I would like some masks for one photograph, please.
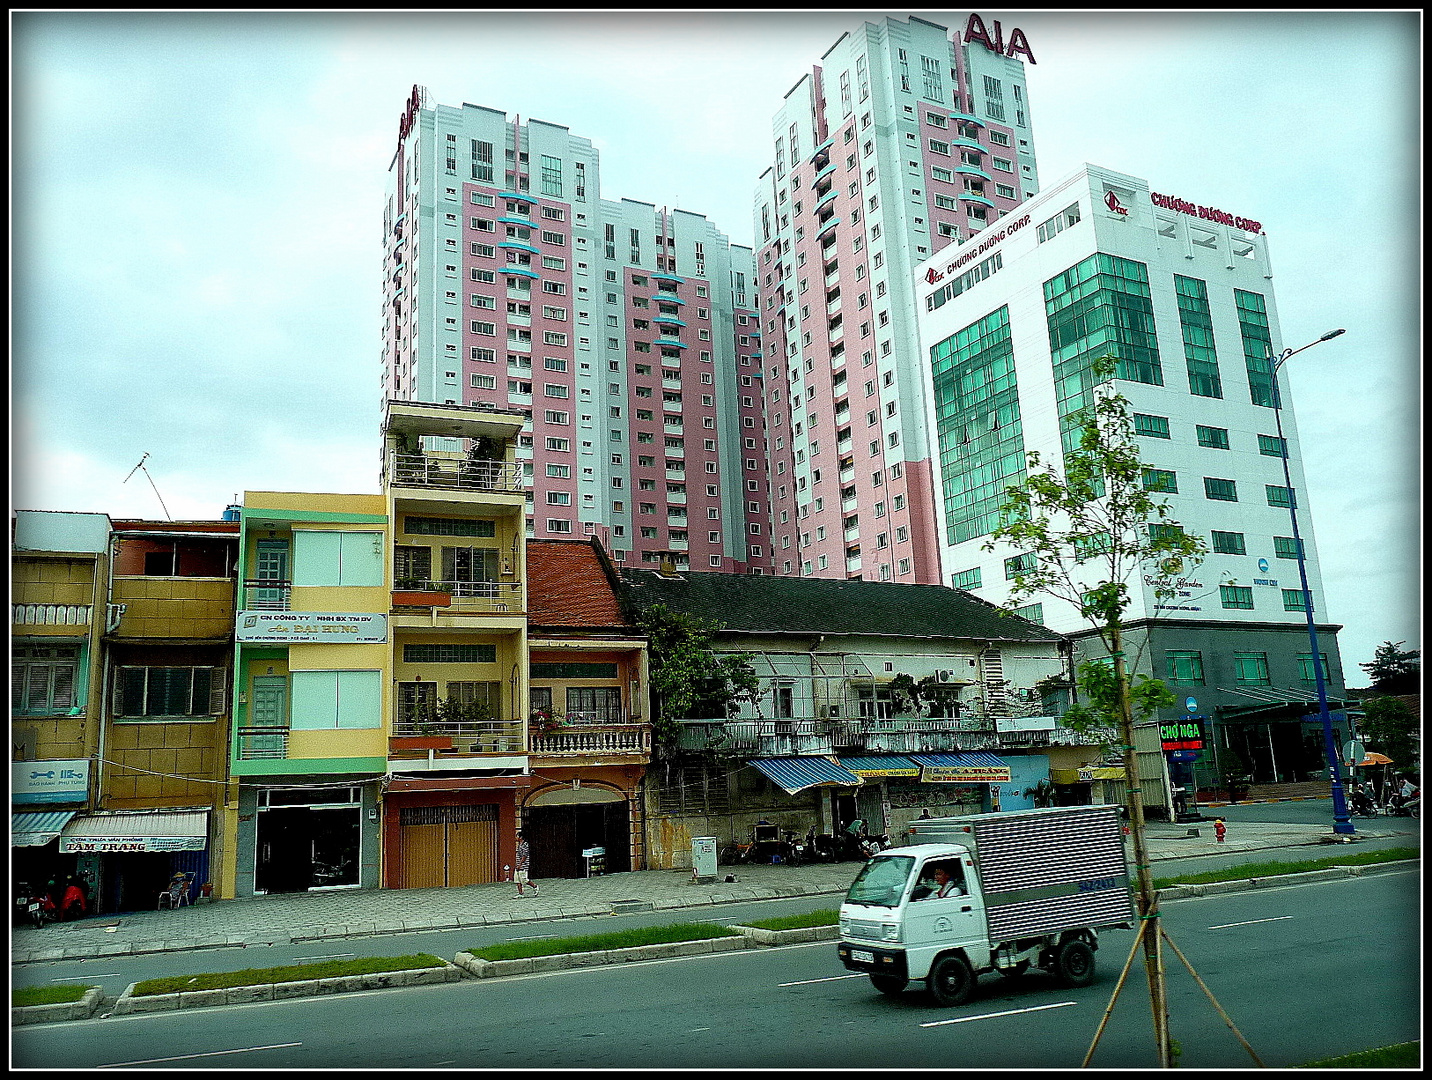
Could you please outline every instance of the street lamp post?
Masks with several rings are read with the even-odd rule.
[[[1335,834],[1352,835],[1355,830],[1348,813],[1333,730],[1315,624],[1312,597],[1308,581],[1304,549],[1298,526],[1295,494],[1291,480],[1288,452],[1281,424],[1281,394],[1277,375],[1285,362],[1295,354],[1344,333],[1343,328],[1326,332],[1318,340],[1296,349],[1286,349],[1274,359],[1269,349],[1272,380],[1273,405],[1286,488],[1288,492],[1290,515],[1311,650],[1311,659],[1327,758],[1329,763]]]

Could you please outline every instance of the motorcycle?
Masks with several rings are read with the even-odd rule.
[[[44,890],[32,888],[27,885],[21,885],[17,890],[15,901],[16,923],[31,922],[35,927],[40,928],[57,918],[58,912],[52,897]]]
[[[1350,800],[1352,812],[1358,815],[1371,818],[1378,815],[1377,807],[1365,793],[1359,790],[1352,793]]]
[[[880,851],[891,846],[887,835],[880,834],[878,835],[867,835],[861,838],[860,845],[865,857],[870,858]]]
[[[835,838],[829,834],[816,834],[813,826],[806,836],[806,849],[809,854],[809,861],[819,863],[831,863],[840,861],[839,852]]]
[[[788,830],[785,833],[785,854],[782,861],[787,865],[797,866],[809,861],[809,850],[805,840],[796,836],[792,831]]]

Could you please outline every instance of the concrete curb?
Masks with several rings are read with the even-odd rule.
[[[479,979],[631,962],[741,950],[752,946],[753,942],[743,934],[742,936],[648,945],[610,950],[560,954],[499,961],[484,960],[464,951],[457,954],[454,964]]]
[[[74,1002],[18,1007],[12,1007],[12,1026],[82,1019],[88,1019],[97,1011],[103,998],[102,987],[89,987],[82,998]]]
[[[1346,877],[1420,865],[1420,860],[1398,860],[1390,862],[1362,865],[1335,867],[1319,870],[1200,884],[1177,884],[1159,890],[1159,899],[1172,900],[1292,884],[1336,880]]]
[[[460,981],[463,976],[459,968],[443,960],[443,967],[425,968],[255,985],[203,991],[186,991],[168,994],[137,996],[133,993],[137,983],[131,983],[115,1004],[111,1015],[125,1015],[177,1009],[237,1004],[378,989],[386,989]]]
[[[754,943],[763,946],[771,946],[838,939],[840,935],[838,924],[775,931],[763,928],[732,924],[730,928],[739,931]]]

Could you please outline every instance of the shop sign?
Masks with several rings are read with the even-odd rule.
[[[1164,752],[1177,751],[1200,751],[1205,749],[1206,737],[1201,717],[1187,716],[1178,721],[1162,722],[1160,726],[1161,747]]]
[[[414,123],[421,108],[421,92],[418,86],[414,85],[400,120],[399,129],[399,139],[400,143],[407,137]]]
[[[64,759],[12,763],[12,803],[27,804],[84,802],[88,796],[89,759]]]
[[[1245,232],[1256,234],[1263,233],[1261,223],[1255,220],[1232,215],[1220,209],[1209,206],[1200,206],[1176,197],[1150,192],[1150,198],[1154,205],[1205,220],[1213,221],[1240,229]]]
[[[1009,58],[1022,54],[1031,65],[1036,62],[1023,31],[1018,28],[1012,29],[1007,46],[1004,40],[1001,24],[998,20],[992,20],[993,34],[988,31],[984,22],[978,14],[972,13],[968,18],[964,36],[965,43],[978,42],[991,51]]]
[[[207,846],[205,837],[147,837],[143,836],[67,837],[61,836],[59,849],[60,853],[126,853],[165,852],[203,850]]]
[[[981,243],[952,261],[942,271],[931,267],[924,277],[927,283],[934,284],[944,279],[946,275],[968,264],[1011,235],[1029,224],[1032,215],[1026,214],[989,235],[981,234]]]
[[[1008,782],[1013,778],[1009,767],[977,766],[921,766],[920,783],[987,783]]]
[[[372,643],[381,644],[387,641],[387,615],[378,613],[300,612],[265,612],[243,611],[238,617],[235,640],[242,643],[320,643],[329,644]]]

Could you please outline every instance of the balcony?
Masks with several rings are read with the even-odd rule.
[[[418,721],[410,717],[402,717],[395,721],[391,730],[390,751],[431,751],[462,754],[492,754],[509,756],[525,754],[525,723],[518,721],[470,721],[464,722]]]
[[[996,738],[988,723],[977,717],[970,719],[899,717],[887,718],[853,717],[821,719],[680,720],[677,741],[681,749],[747,756],[819,755],[859,751],[898,753],[950,752],[986,737],[991,742]]]
[[[62,625],[87,626],[90,621],[91,606],[87,605],[37,604],[12,604],[12,625],[27,626],[47,626]]]
[[[404,579],[395,582],[394,606],[417,607],[439,607],[456,612],[520,612],[524,611],[523,587],[521,583],[475,581],[450,581]],[[427,594],[420,602],[415,602],[414,593]],[[405,603],[399,604],[400,596]]]
[[[249,611],[290,611],[292,581],[274,581],[246,580],[242,583],[243,591],[243,600],[242,609]]]
[[[288,744],[289,728],[266,728],[244,727],[237,729],[238,743],[238,759],[243,760],[282,760],[288,758]]]
[[[649,759],[651,751],[651,730],[649,725],[642,723],[599,722],[574,724],[546,734],[533,734],[531,741],[531,755],[543,757],[582,758],[607,758],[617,756],[637,756]]]
[[[524,490],[522,466],[504,462],[466,459],[438,458],[427,455],[393,452],[389,458],[389,475],[393,486],[399,486],[523,494]]]

